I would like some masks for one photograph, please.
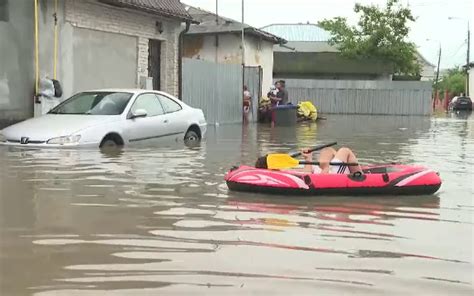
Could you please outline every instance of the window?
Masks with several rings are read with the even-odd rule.
[[[68,99],[50,111],[49,114],[60,114],[93,115],[118,115],[122,114],[132,95],[131,93],[113,92],[82,92],[84,93],[79,93]]]
[[[171,99],[167,97],[160,95],[158,95],[162,105],[166,113],[171,113],[176,112],[182,109],[181,105],[178,104],[178,103]]]
[[[3,21],[8,22],[9,20],[9,9],[8,0],[0,0],[0,21]]]
[[[156,95],[151,93],[149,94],[143,94],[138,97],[131,109],[132,113],[139,109],[141,109],[146,110],[147,114],[147,116],[155,116],[164,114],[164,111]]]

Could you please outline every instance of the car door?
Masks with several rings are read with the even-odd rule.
[[[162,105],[167,118],[170,132],[174,134],[178,138],[184,138],[184,134],[188,128],[187,120],[183,114],[183,109],[181,105],[173,99],[161,94],[157,94],[158,97]]]
[[[170,133],[168,124],[167,123],[167,117],[161,104],[155,93],[145,93],[140,95],[139,95],[133,104],[127,117],[127,135],[130,143],[139,142],[146,140],[155,139],[163,137]],[[146,111],[146,116],[134,118],[133,115],[136,111],[141,109]]]

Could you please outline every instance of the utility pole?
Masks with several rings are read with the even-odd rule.
[[[242,0],[241,4],[242,12],[241,27],[242,25],[241,32],[241,46],[242,62],[241,60],[242,66],[242,81],[241,90],[242,96],[241,107],[244,99],[244,91],[243,91],[245,83],[245,36],[244,29],[245,31],[244,16],[244,0]],[[242,121],[244,117],[244,115],[242,112]],[[251,104],[251,108],[253,109],[253,104]],[[241,110],[243,111],[243,107]]]
[[[439,52],[438,57],[437,70],[435,82],[435,87],[438,87],[439,75],[440,69],[441,53],[441,42],[439,45]]]
[[[242,11],[242,21],[241,19],[242,25],[242,30],[241,35],[242,41],[241,39],[242,45],[242,63],[243,67],[245,64],[245,36],[244,29],[245,31],[244,16],[244,0],[242,0],[242,5],[241,3]]]
[[[441,53],[442,55],[441,41],[433,39],[426,39],[426,41],[434,41],[438,43],[439,45],[438,55],[437,68],[435,79],[435,83],[434,86],[436,87],[438,86],[439,78],[440,69]]]
[[[469,74],[470,54],[470,26],[469,19],[462,18],[458,17],[448,17],[449,20],[456,20],[454,19],[462,20],[466,20],[467,22],[467,44],[466,63],[466,67],[465,65],[466,71],[466,75],[465,96],[468,96],[469,94]]]
[[[465,96],[470,96],[469,89],[469,73],[470,55],[470,28],[469,21],[468,19],[467,26],[467,47],[466,66],[466,92]]]
[[[216,32],[215,37],[215,63],[218,63],[219,61],[219,36]],[[216,14],[215,12],[216,19],[215,17],[216,26],[220,25],[219,24],[218,5],[218,1],[220,0],[216,0]]]

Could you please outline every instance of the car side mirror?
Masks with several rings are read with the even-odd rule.
[[[137,118],[146,117],[147,115],[147,111],[143,109],[138,109],[133,112],[132,113],[130,118],[132,119]]]

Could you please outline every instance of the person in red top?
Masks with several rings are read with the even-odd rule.
[[[249,110],[250,112],[252,98],[247,86],[245,84],[243,87],[243,118],[244,122],[248,122],[248,116]]]

